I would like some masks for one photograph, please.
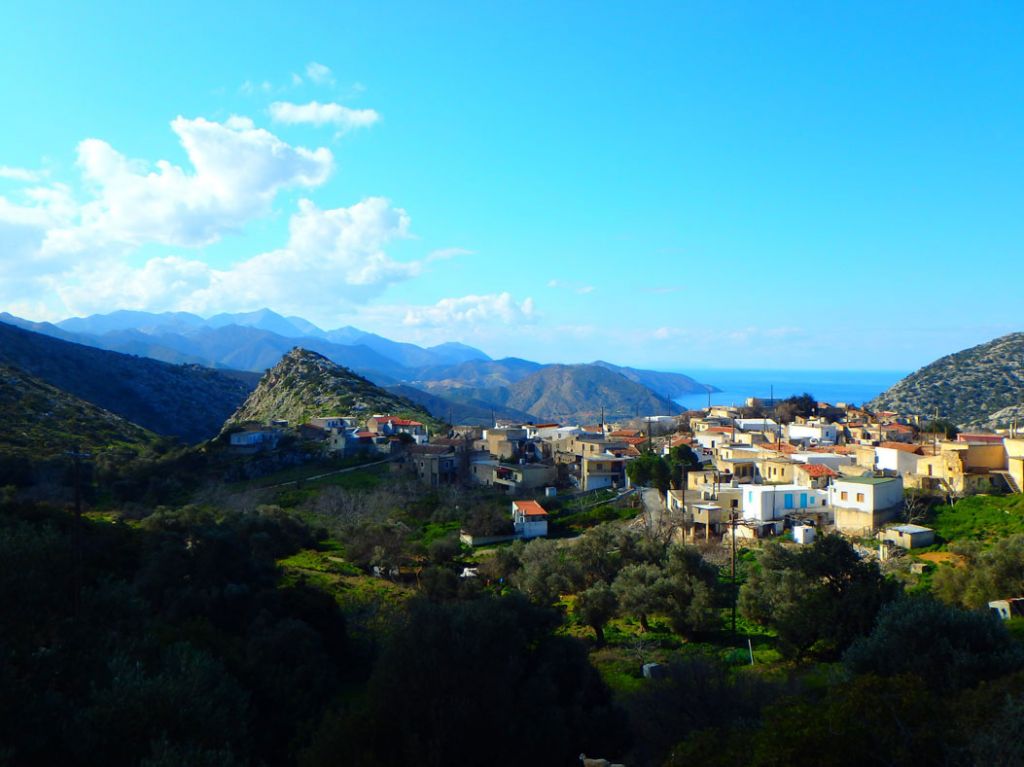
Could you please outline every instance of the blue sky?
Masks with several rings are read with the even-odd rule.
[[[139,3],[37,3],[0,6],[3,119],[0,123],[0,309],[37,320],[126,308],[214,313],[268,307],[331,327],[349,324],[420,344],[460,339],[490,352],[548,361],[608,360],[658,367],[912,369],[936,357],[1021,328],[1024,147],[1024,9],[1017,4],[521,3],[186,3],[147,8]]]

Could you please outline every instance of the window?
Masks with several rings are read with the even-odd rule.
[[[792,493],[785,493],[784,496],[784,509],[792,509],[794,500]]]
[[[857,493],[856,496],[856,501],[859,502],[864,502],[865,498],[864,494],[862,493]]]
[[[843,500],[848,500],[848,492],[846,491],[842,491],[840,495],[842,501]]]

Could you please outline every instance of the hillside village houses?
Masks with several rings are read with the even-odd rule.
[[[918,419],[894,413],[870,413],[860,408],[818,402],[814,415],[782,423],[765,416],[745,417],[742,408],[718,406],[659,419],[658,429],[621,427],[611,424],[584,425],[496,421],[489,427],[455,426],[446,434],[430,435],[424,423],[379,413],[361,422],[346,416],[315,418],[303,425],[304,435],[321,444],[326,452],[348,455],[367,453],[393,456],[427,486],[475,484],[496,488],[516,499],[512,514],[517,536],[546,535],[548,521],[536,512],[543,505],[522,505],[558,493],[587,493],[602,489],[629,491],[628,463],[649,449],[664,455],[683,444],[692,448],[701,467],[688,470],[685,487],[670,490],[664,506],[696,536],[724,535],[735,524],[739,537],[771,537],[798,525],[811,525],[857,536],[869,535],[900,520],[905,490],[914,489],[955,497],[978,492],[1020,492],[1024,484],[1024,438],[1012,430],[1007,434],[963,433],[953,440],[917,435]],[[231,433],[231,446],[242,451],[258,451],[276,443],[285,427],[248,424]],[[928,538],[919,529],[886,534],[897,547]]]

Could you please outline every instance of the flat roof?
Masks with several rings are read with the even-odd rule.
[[[934,532],[933,529],[913,524],[907,524],[891,528],[901,532],[911,534],[927,532]]]
[[[843,477],[834,481],[838,482],[836,483],[843,482],[870,485],[878,485],[897,481],[900,477]]]

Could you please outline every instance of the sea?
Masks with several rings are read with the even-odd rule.
[[[811,393],[817,401],[832,403],[841,402],[861,405],[877,396],[907,375],[909,371],[889,371],[867,370],[846,371],[840,370],[688,369],[671,371],[685,374],[701,383],[714,386],[720,390],[710,394],[711,404],[743,404],[748,397],[784,399],[790,396]],[[675,401],[688,409],[699,409],[708,405],[708,396],[705,392],[678,397]]]

